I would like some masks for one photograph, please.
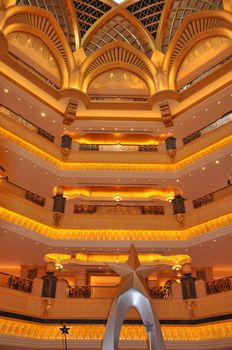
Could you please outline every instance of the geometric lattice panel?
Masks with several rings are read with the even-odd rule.
[[[149,43],[144,34],[137,31],[135,27],[124,17],[120,14],[116,14],[115,16],[104,23],[104,24],[95,34],[87,44],[85,48],[86,54],[89,55],[98,49],[114,41],[123,41],[130,45],[134,47],[145,54],[146,56],[151,57],[152,53],[152,50]]]
[[[76,11],[77,19],[79,24],[81,35],[82,38],[84,35],[93,24],[101,17],[112,8],[100,0],[74,0],[73,3]]]
[[[155,39],[156,38],[156,34],[157,32],[165,1],[163,0],[140,0],[129,6],[126,9],[137,18],[152,35]],[[167,0],[170,1],[172,0]]]
[[[166,23],[166,27],[162,45],[162,52],[166,52],[171,41],[182,22],[185,18],[195,12],[207,10],[214,10],[223,8],[222,0],[175,0],[172,5],[170,10],[169,17]]]
[[[70,16],[69,12],[66,6],[66,1],[64,0],[17,0],[16,4],[19,5],[26,5],[39,7],[47,10],[51,12],[52,13],[62,29],[70,45],[71,50],[74,51],[76,50],[75,44],[75,40],[73,28],[71,23],[72,23],[69,18]]]

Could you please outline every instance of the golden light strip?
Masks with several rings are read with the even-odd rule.
[[[116,132],[112,133],[89,133],[83,134],[67,131],[65,131],[63,135],[67,135],[71,137],[73,141],[83,144],[118,145],[116,144],[127,145],[157,145],[165,141],[168,137],[173,135],[163,134],[154,136],[140,133],[141,134],[133,134]]]
[[[101,198],[113,199],[117,196],[119,196],[123,199],[137,199],[150,200],[155,199],[166,200],[170,201],[175,197],[175,193],[180,193],[180,191],[182,196],[182,191],[178,188],[172,187],[162,188],[158,189],[150,187],[145,187],[139,188],[131,186],[120,186],[120,189],[116,186],[82,186],[76,187],[70,186],[63,185],[57,186],[53,189],[54,196],[57,192],[58,188],[63,190],[63,196],[69,199],[74,198],[82,198],[90,200],[92,199]]]
[[[61,170],[80,171],[129,171],[172,172],[176,172],[193,163],[227,146],[232,144],[232,135],[228,136],[221,140],[216,142],[197,152],[173,164],[135,163],[108,163],[66,162],[60,160],[56,158],[35,146],[17,136],[10,132],[0,127],[0,136],[5,138],[9,141],[44,160]]]
[[[193,341],[206,340],[221,339],[231,337],[232,331],[232,321],[222,322],[194,326],[190,325],[171,326],[167,325],[162,326],[162,331],[165,341]],[[7,336],[16,336],[26,338],[45,340],[49,340],[64,339],[59,329],[61,325],[43,325],[20,321],[11,320],[2,318],[0,321],[0,334]],[[70,327],[68,339],[79,340],[97,340],[101,341],[103,339],[105,330],[105,325],[67,325]],[[143,325],[123,325],[120,335],[120,340],[135,341],[142,341],[147,339],[147,335]]]
[[[151,241],[158,240],[164,241],[177,240],[182,241],[198,237],[213,231],[232,224],[232,213],[226,214],[216,218],[191,227],[179,230],[143,230],[121,229],[77,229],[57,228],[46,225],[14,212],[0,206],[0,217],[4,220],[20,226],[24,228],[40,234],[49,238],[59,240],[133,240],[153,240]]]
[[[46,254],[44,258],[46,262],[47,261],[52,261],[56,262],[58,258],[62,263],[79,263],[77,262],[84,263],[102,263],[109,262],[122,263],[126,262],[128,258],[128,254],[89,254],[77,253],[73,259],[72,255],[55,253],[50,254]],[[177,261],[181,264],[188,263],[191,261],[191,256],[182,254],[165,256],[157,254],[138,254],[139,259],[141,263],[150,263],[157,262],[164,263],[172,265]]]

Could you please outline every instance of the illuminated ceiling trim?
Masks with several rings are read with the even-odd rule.
[[[57,168],[64,171],[110,171],[131,171],[162,172],[167,172],[171,173],[179,171],[211,154],[212,154],[232,144],[232,135],[228,136],[221,140],[216,142],[193,154],[177,162],[172,164],[136,163],[93,163],[81,162],[83,163],[75,162],[66,162],[56,158],[35,146],[17,136],[4,128],[0,127],[0,137],[2,137],[14,144],[20,147],[42,159]]]
[[[211,232],[232,224],[232,213],[226,214],[208,221],[188,228],[177,230],[143,230],[121,229],[65,229],[53,227],[46,225],[10,210],[0,207],[0,217],[4,220],[8,222],[41,235],[42,236],[58,241],[62,240],[101,241],[101,240],[108,241],[126,240],[133,241],[184,241],[203,236]]]
[[[128,258],[128,254],[94,254],[76,253],[74,258],[73,255],[55,253],[46,254],[44,258],[45,262],[56,262],[58,258],[63,265],[72,263],[73,264],[104,264],[108,262],[113,263],[125,263]],[[143,254],[138,254],[139,260],[141,264],[154,264],[152,263],[161,264],[166,264],[172,266],[176,263],[182,265],[186,263],[190,263],[192,259],[189,255],[180,254],[174,255],[165,255],[155,254],[149,253],[145,254],[141,253]]]
[[[231,338],[232,330],[232,321],[226,322],[219,322],[208,324],[193,326],[195,325],[184,325],[176,326],[162,325],[161,328],[163,335],[165,341],[182,341],[199,342],[200,340],[205,341],[209,340]],[[0,321],[0,334],[6,336],[15,336],[26,339],[27,338],[34,339],[38,342],[40,340],[62,340],[63,336],[59,330],[60,325],[44,325],[3,318]],[[79,325],[73,324],[70,326],[68,338],[70,340],[82,340],[86,341],[93,340],[101,341],[103,339],[105,331],[105,325]],[[147,336],[146,331],[143,325],[123,325],[120,334],[120,340],[129,341],[147,341]]]

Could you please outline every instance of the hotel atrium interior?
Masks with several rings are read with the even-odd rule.
[[[150,302],[158,317],[166,350],[195,350],[232,349],[232,76],[232,0],[0,0],[0,350],[64,349],[101,350],[110,308],[120,289],[121,277],[112,268],[111,264],[126,264],[130,247],[134,245],[142,268],[150,269],[150,274],[144,281]],[[145,327],[136,308],[132,307],[126,315],[120,334],[119,350],[142,349],[160,350],[151,346],[150,338],[152,331]]]

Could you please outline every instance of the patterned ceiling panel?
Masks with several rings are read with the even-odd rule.
[[[165,1],[163,0],[141,0],[127,7],[126,9],[136,17],[145,27],[152,35],[155,39],[157,37],[156,36],[160,20],[164,5]]]
[[[89,55],[98,49],[106,45],[111,42],[119,40],[119,41],[123,41],[134,47],[142,52],[150,58],[152,54],[152,50],[145,36],[138,32],[136,28],[124,17],[122,15],[118,14],[105,23],[95,34],[87,44],[85,48],[86,54]]]
[[[53,14],[63,31],[70,45],[71,50],[74,51],[76,50],[75,40],[74,33],[72,25],[72,21],[69,19],[70,17],[69,11],[65,5],[65,1],[63,0],[17,0],[16,4],[19,5],[23,5],[36,6],[45,9],[49,11]]]
[[[83,37],[84,35],[93,24],[101,17],[107,12],[111,9],[111,7],[99,0],[75,0],[73,1],[76,12],[77,18],[80,28],[81,36]]]
[[[210,10],[221,9],[223,8],[222,0],[175,0],[172,5],[166,24],[165,34],[163,39],[162,46],[162,52],[166,52],[171,41],[182,22],[185,18],[193,13],[206,10]]]

